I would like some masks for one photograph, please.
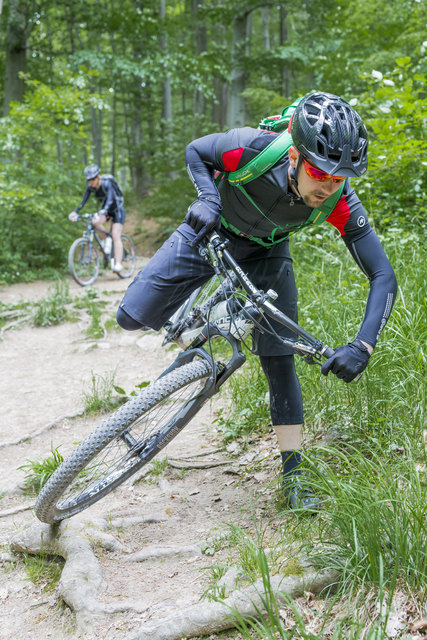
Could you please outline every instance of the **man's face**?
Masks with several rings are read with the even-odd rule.
[[[310,177],[305,170],[304,164],[302,161],[297,178],[298,182],[298,190],[305,204],[310,207],[315,208],[320,208],[327,198],[328,198],[340,188],[341,184],[334,182],[332,178],[324,182],[320,182]],[[289,156],[291,167],[296,168],[299,154],[293,147],[289,151]]]
[[[101,179],[99,173],[98,176],[90,180],[88,180],[88,182],[92,188],[97,189],[100,187],[101,183]]]

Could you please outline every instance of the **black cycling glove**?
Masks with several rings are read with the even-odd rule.
[[[359,374],[363,372],[367,365],[370,357],[369,349],[360,340],[356,339],[351,343],[336,349],[334,353],[321,367],[321,372],[326,376],[330,371],[338,377],[346,382],[350,382]]]
[[[206,235],[215,229],[219,229],[221,223],[220,212],[221,206],[216,202],[204,199],[205,200],[197,200],[191,204],[185,218],[185,222],[191,226],[197,234],[196,237],[190,245],[194,247],[197,246]]]

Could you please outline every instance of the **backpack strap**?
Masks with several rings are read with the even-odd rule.
[[[289,230],[271,221],[261,210],[256,204],[243,187],[239,187],[250,201],[267,220],[275,226],[267,240],[254,236],[249,236],[249,239],[261,245],[266,248],[270,248],[274,245],[284,241],[292,235],[306,227],[323,223],[332,213],[342,194],[344,188],[345,182],[343,182],[338,190],[334,193],[323,203],[322,207],[313,209],[310,215],[306,221],[296,226],[286,225]],[[221,222],[225,229],[230,228],[236,235],[242,235],[242,232],[232,225],[221,214]],[[279,238],[275,238],[276,234],[280,234],[284,232],[286,233]]]
[[[248,183],[258,178],[262,175],[278,162],[287,152],[293,143],[291,134],[285,131],[276,138],[243,167],[230,173],[220,172],[215,179],[215,183],[217,186],[223,177],[226,177],[231,185],[238,188],[243,194],[260,213],[274,225],[275,223],[269,219],[267,215],[261,210],[245,189],[243,185]]]
[[[291,118],[297,106],[303,98],[298,98],[290,105],[284,108],[281,115],[267,117],[262,120],[259,125],[259,129],[275,132],[280,132],[280,135],[276,138],[243,167],[227,174],[221,171],[216,181],[217,185],[222,176],[226,175],[230,184],[237,186],[244,183],[246,184],[258,178],[278,162],[287,152],[293,143],[292,137],[290,133],[287,129]]]
[[[286,131],[284,131],[243,167],[228,174],[228,181],[233,186],[239,186],[244,183],[246,184],[258,178],[262,175],[278,162],[287,152],[293,143],[291,134]]]
[[[288,128],[291,117],[302,98],[298,98],[290,105],[284,108],[281,115],[265,118],[260,123],[259,128],[270,131],[281,132],[272,142],[241,168],[229,173],[223,171],[218,173],[215,178],[216,186],[223,178],[227,178],[231,185],[238,188],[241,192],[260,213],[266,219],[273,225],[273,229],[267,241],[254,236],[248,238],[265,247],[270,247],[285,240],[291,235],[305,227],[324,222],[332,212],[341,196],[344,186],[344,182],[339,189],[323,203],[322,207],[313,209],[309,217],[304,223],[294,226],[289,225],[290,231],[274,222],[264,213],[245,189],[244,185],[260,177],[280,160],[288,151],[293,144],[293,140]],[[224,228],[229,228],[239,236],[242,232],[226,221],[223,215],[220,215]],[[275,235],[286,234],[275,240]]]

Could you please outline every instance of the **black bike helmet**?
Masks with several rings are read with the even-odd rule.
[[[95,164],[91,164],[84,169],[84,175],[86,180],[91,180],[97,177],[100,173],[100,168]]]
[[[317,92],[306,95],[297,106],[291,122],[291,132],[294,144],[300,153],[315,166],[331,175],[357,177],[365,173],[367,169],[367,131],[359,115],[346,101],[335,95],[321,92]]]

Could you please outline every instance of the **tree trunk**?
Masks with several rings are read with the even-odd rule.
[[[6,37],[6,53],[3,114],[7,115],[9,111],[11,101],[22,101],[25,89],[24,80],[19,76],[20,72],[25,72],[26,66],[26,55],[28,32],[28,26],[27,3],[23,0],[10,0]]]
[[[117,102],[116,93],[114,93],[113,98],[112,118],[111,127],[111,170],[112,174],[116,174],[116,154],[117,140],[116,142],[117,134]]]
[[[242,94],[246,86],[247,74],[244,67],[243,60],[247,44],[246,40],[247,36],[250,16],[249,12],[236,16],[233,22],[232,53],[232,62],[231,81],[229,95],[227,115],[227,124],[231,127],[241,126],[245,124],[246,115],[245,108],[245,102]]]
[[[191,0],[191,9],[195,47],[195,54],[198,56],[207,51],[207,31],[205,25],[199,16],[199,11],[203,4],[203,0]],[[194,93],[194,115],[202,115],[205,113],[206,103],[205,97],[202,91],[196,89]]]
[[[288,39],[287,18],[287,10],[282,4],[280,7],[280,27],[279,38],[280,46],[284,46]],[[287,64],[283,64],[281,68],[281,86],[280,91],[287,99],[290,95],[289,80],[289,68]]]
[[[227,121],[228,85],[225,79],[221,77],[215,77],[213,80],[214,89],[216,98],[212,110],[212,120],[218,124],[221,130],[225,128]],[[225,26],[219,23],[217,30],[217,37],[218,41],[226,51],[227,45],[225,34]]]
[[[91,119],[92,139],[92,143],[94,162],[100,166],[102,165],[102,110],[98,109],[94,107],[91,107]]]
[[[143,142],[143,133],[141,124],[142,118],[142,106],[141,93],[139,90],[134,97],[133,112],[133,116],[131,121],[132,141],[132,148],[131,152],[132,156],[133,182],[134,190],[139,196],[143,196],[146,186],[146,179],[144,169],[144,162],[142,146]]]
[[[262,26],[263,38],[264,50],[268,52],[271,48],[271,44],[269,27],[270,17],[270,7],[261,7],[261,14]]]
[[[225,127],[227,122],[227,114],[228,92],[228,88],[227,84],[223,79],[219,78],[214,78],[214,85],[216,98],[216,102],[214,103],[213,107],[212,120],[217,123],[222,131]]]
[[[172,123],[172,100],[170,78],[166,68],[166,76],[163,83],[163,101],[162,116],[168,125]],[[163,26],[162,33],[159,39],[161,49],[166,59],[168,55],[168,42],[165,28]],[[166,5],[165,0],[160,0],[159,13],[160,21],[164,23],[166,14]]]

